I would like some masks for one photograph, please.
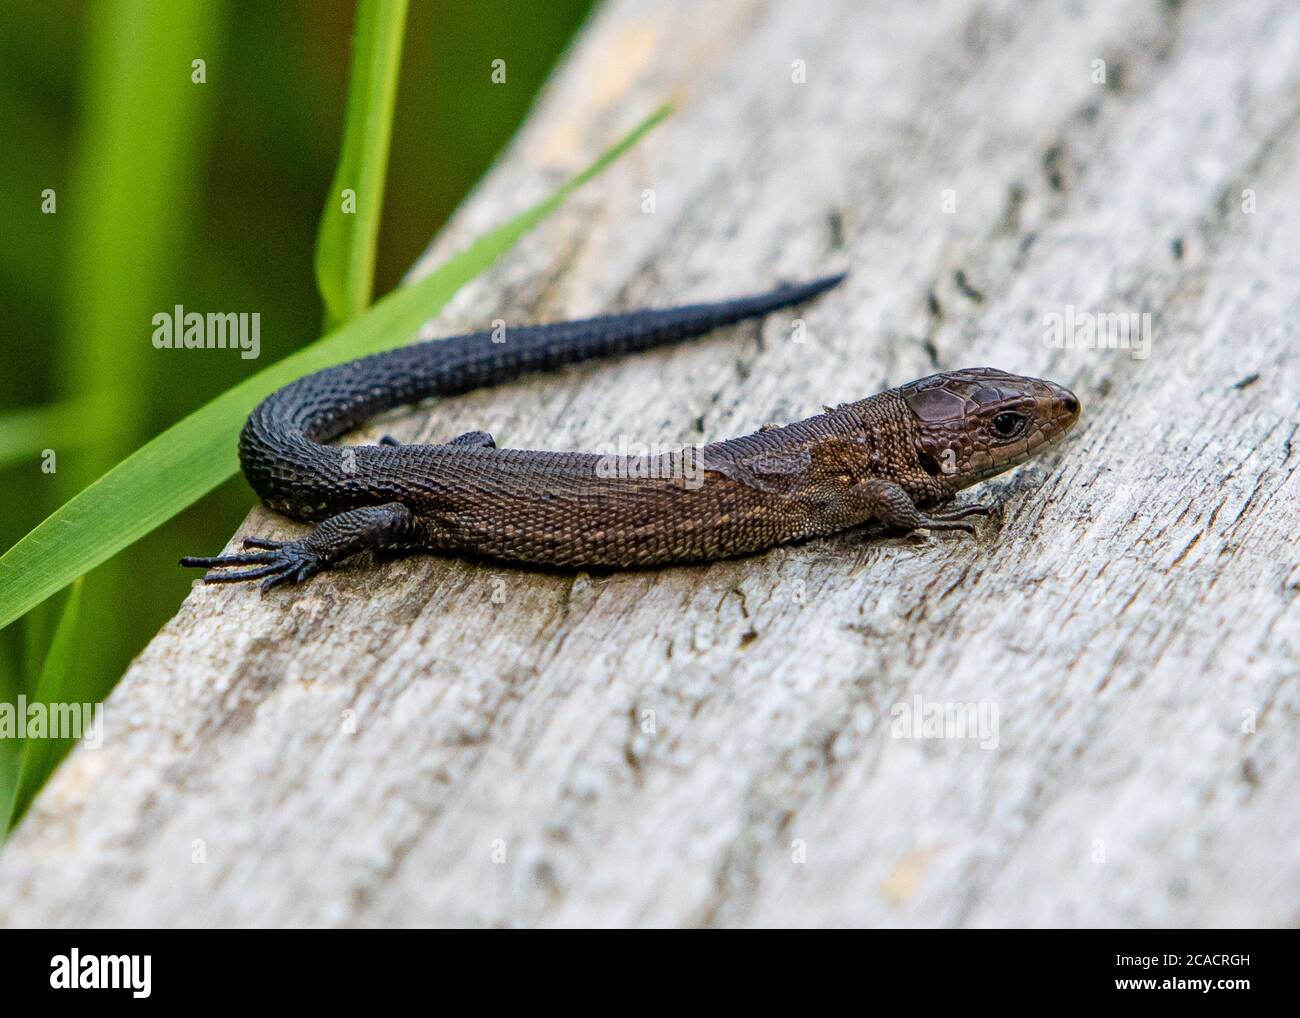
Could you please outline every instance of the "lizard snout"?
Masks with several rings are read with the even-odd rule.
[[[1077,396],[1070,390],[1060,386],[1055,386],[1056,390],[1055,397],[1061,416],[1062,429],[1067,430],[1075,424],[1081,415],[1081,403]]]

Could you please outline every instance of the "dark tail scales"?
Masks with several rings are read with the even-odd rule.
[[[565,365],[673,344],[708,333],[715,329],[806,301],[841,282],[845,273],[804,283],[785,286],[767,293],[720,302],[610,315],[568,322],[516,327],[505,331],[504,342],[493,343],[488,332],[419,344],[400,351],[431,370],[424,374],[417,399],[438,395],[449,395],[502,383],[527,373],[554,369]],[[429,357],[436,354],[436,365]]]

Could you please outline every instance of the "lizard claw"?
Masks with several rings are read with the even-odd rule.
[[[945,518],[926,518],[918,527],[931,531],[952,530],[961,530],[974,537],[977,532],[974,524],[959,519]]]
[[[207,572],[203,578],[204,583],[228,583],[262,579],[261,589],[266,591],[283,584],[303,582],[324,568],[324,564],[315,551],[308,547],[305,541],[275,541],[258,538],[246,538],[243,546],[264,550],[211,557],[185,557],[180,560],[180,566],[203,568],[210,570],[249,565],[253,568],[223,572]]]
[[[994,511],[992,506],[979,503],[974,503],[969,505],[955,506],[949,509],[930,515],[931,520],[944,521],[951,521],[964,519],[973,516],[988,516]]]

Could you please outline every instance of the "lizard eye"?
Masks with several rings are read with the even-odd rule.
[[[1010,439],[1016,437],[1024,428],[1027,423],[1027,418],[1022,414],[1014,412],[1002,412],[995,417],[993,423],[993,429],[999,438]]]

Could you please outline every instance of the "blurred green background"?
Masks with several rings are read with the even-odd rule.
[[[339,154],[354,16],[352,1],[91,0],[81,3],[0,4],[0,321],[4,321],[0,416],[10,447],[32,445],[55,452],[57,471],[45,473],[40,455],[8,455],[0,432],[0,546],[6,549],[67,499],[147,439],[253,372],[320,337],[323,313],[312,270],[317,227]],[[376,297],[392,288],[518,127],[545,78],[588,13],[592,0],[411,0],[405,35],[376,273]],[[72,700],[99,700],[187,593],[194,576],[175,565],[180,555],[218,552],[255,499],[242,479],[235,479],[87,577],[74,642]],[[151,316],[176,304],[189,310],[261,312],[261,357],[245,361],[230,350],[156,351]],[[62,598],[56,598],[0,634],[0,700],[32,689]],[[206,83],[190,82],[194,59],[205,60]],[[495,59],[506,61],[506,83],[490,79]],[[46,189],[54,191],[55,213],[41,210]]]

